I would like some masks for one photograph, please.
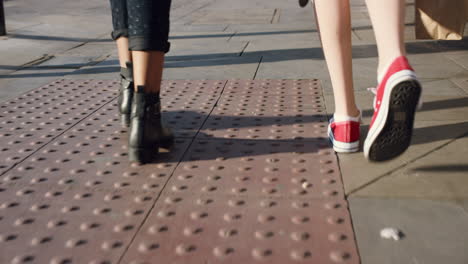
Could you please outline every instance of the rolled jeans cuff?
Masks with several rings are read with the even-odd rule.
[[[127,39],[129,35],[128,34],[128,29],[120,29],[116,30],[113,30],[111,33],[111,38],[114,40],[116,40],[121,37],[127,37]]]
[[[133,51],[158,51],[166,53],[169,52],[170,48],[170,43],[166,40],[162,40],[160,39],[141,36],[131,36],[129,39],[129,49]]]

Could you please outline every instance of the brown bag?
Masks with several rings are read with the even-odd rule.
[[[453,40],[462,40],[466,22],[468,22],[468,0],[416,0],[416,14],[415,18],[416,30],[416,39],[430,39]]]

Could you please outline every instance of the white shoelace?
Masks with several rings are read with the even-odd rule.
[[[368,91],[374,94],[373,104],[374,112],[376,109],[376,102],[377,96],[376,98],[377,92],[377,88],[373,87],[369,87],[371,88],[367,88]]]

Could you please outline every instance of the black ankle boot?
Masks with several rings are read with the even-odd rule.
[[[118,107],[121,118],[121,122],[122,126],[129,126],[132,100],[134,87],[133,76],[133,70],[131,62],[126,62],[127,68],[121,68],[120,74],[121,80],[121,86],[119,91],[118,102]]]
[[[129,157],[130,161],[134,161],[142,163],[146,163],[151,161],[157,156],[159,147],[169,148],[173,143],[174,137],[170,130],[162,126],[159,94],[144,93],[144,86],[138,86],[133,96],[133,98],[130,125],[129,144]]]

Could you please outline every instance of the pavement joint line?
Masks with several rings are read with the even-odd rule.
[[[70,51],[79,47],[83,46],[88,43],[90,42],[85,41],[87,42],[83,42],[77,45],[65,50],[65,51],[62,52],[64,53]]]
[[[275,7],[274,12],[270,21],[270,24],[273,24],[279,20],[279,10],[280,9],[276,8]],[[278,14],[278,18],[276,20],[276,18]]]
[[[29,68],[30,68],[34,66],[38,65],[47,61],[55,57],[54,55],[45,54],[38,58],[33,60],[22,65],[20,65],[18,69],[12,72],[12,73]]]
[[[58,56],[59,54],[45,54],[38,58],[21,65],[15,70],[6,75],[10,75],[20,71],[32,68],[50,60]],[[61,68],[68,69],[79,69],[86,66],[93,66],[103,61],[109,57],[110,57],[110,53],[105,55],[101,56],[94,60],[89,63],[86,64],[81,67],[63,67]],[[60,55],[67,52],[90,43],[91,42],[84,42],[79,44],[60,53]]]
[[[188,152],[190,148],[193,144],[204,125],[207,122],[208,118],[214,110],[219,101],[220,100],[225,88],[229,81],[225,79],[223,88],[220,92],[218,97],[210,112],[206,115],[205,119],[198,129],[194,136],[193,135],[191,142],[187,146],[184,152],[181,156],[177,164],[172,171],[171,175],[169,176],[160,190],[151,207],[148,211],[138,227],[136,231],[128,244],[117,261],[117,264],[120,264],[123,260],[123,259],[135,240],[137,236],[148,219],[165,189],[168,183],[174,174],[179,165],[183,161],[185,156]]]
[[[187,16],[188,16],[212,4],[215,0],[213,0],[209,2],[193,10],[192,10],[187,13],[183,15],[182,15],[174,20],[175,21],[177,21],[186,17]]]
[[[245,45],[241,51],[239,55],[239,57],[241,57],[248,46],[250,42],[249,40]]]
[[[468,70],[468,67],[465,66],[459,63],[455,60],[454,61],[453,57],[450,57],[444,56],[453,62],[457,65],[466,70]]]
[[[104,54],[106,55],[102,55],[96,59],[91,61],[87,64],[83,66],[83,67],[87,66],[94,66],[99,63],[104,61],[112,55],[110,54]],[[77,68],[79,69],[82,68],[82,67]]]
[[[41,150],[55,140],[79,124],[84,120],[105,106],[109,104],[117,98],[117,96],[116,96],[112,98],[112,99],[98,107],[93,111],[91,111],[88,115],[84,116],[77,122],[71,126],[66,129],[65,129],[54,137],[51,137],[50,140],[38,148],[34,151],[33,151],[22,159],[0,174],[0,177],[6,174],[23,162],[27,159]],[[24,93],[28,93],[30,91],[28,91]]]
[[[359,39],[357,40],[364,40],[356,33],[355,29],[352,29],[351,31],[353,35],[357,38]]]
[[[234,32],[228,37],[227,42],[229,42],[237,33],[237,31]]]
[[[392,175],[396,172],[400,171],[408,166],[408,165],[413,163],[445,147],[459,139],[463,138],[468,136],[468,132],[465,132],[465,133],[459,136],[454,138],[447,142],[427,152],[422,154],[392,170],[377,177],[351,190],[347,193],[345,193],[345,197],[346,199],[356,193],[384,178],[388,176]]]
[[[451,79],[447,79],[458,88],[460,88],[458,89],[464,93],[464,94],[468,94],[468,92],[466,91]]]
[[[255,71],[254,75],[252,79],[255,80],[258,72],[259,70],[259,68],[262,62],[263,58],[263,56],[261,56],[259,61],[258,64],[258,65]]]

